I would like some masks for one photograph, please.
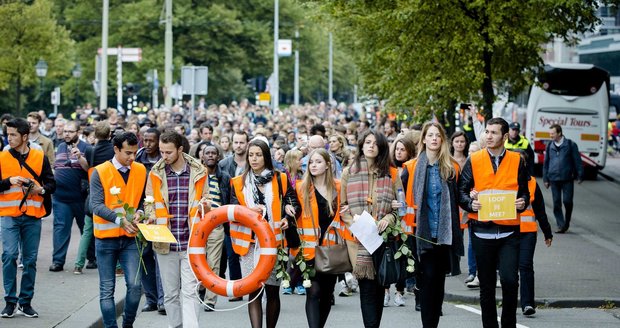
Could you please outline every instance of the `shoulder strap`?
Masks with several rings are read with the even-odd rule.
[[[43,184],[40,177],[24,160],[21,156],[15,156],[13,155],[18,161],[22,167],[24,167],[41,185]]]

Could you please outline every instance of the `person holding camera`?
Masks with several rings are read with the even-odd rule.
[[[74,121],[69,121],[64,125],[63,132],[64,142],[58,145],[54,167],[55,177],[58,182],[58,189],[53,198],[54,225],[53,234],[53,243],[52,264],[48,270],[52,272],[58,272],[63,271],[70,240],[72,224],[74,219],[81,233],[83,234],[85,213],[85,200],[88,193],[87,183],[88,179],[87,174],[89,167],[85,154],[87,150],[92,149],[90,145],[83,141],[79,140],[79,124]]]
[[[3,285],[5,289],[5,297],[6,305],[0,314],[4,318],[10,318],[14,316],[16,310],[31,318],[38,317],[38,313],[32,308],[31,303],[34,293],[34,287],[36,275],[36,264],[41,232],[41,223],[40,219],[48,214],[49,208],[45,207],[46,202],[44,198],[55,192],[56,184],[49,160],[44,154],[42,150],[31,149],[29,145],[29,137],[30,127],[28,122],[20,117],[7,122],[7,130],[9,149],[0,153],[0,210],[3,251],[2,255],[3,273]],[[19,253],[18,245],[21,245],[23,267],[19,297],[17,293],[17,260]]]

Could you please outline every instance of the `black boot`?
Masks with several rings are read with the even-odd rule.
[[[421,306],[419,301],[419,297],[420,291],[417,287],[418,286],[414,286],[414,290],[415,304],[415,311],[421,311]]]

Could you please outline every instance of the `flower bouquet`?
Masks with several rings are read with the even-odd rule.
[[[115,213],[120,220],[120,227],[123,228],[125,224],[122,219],[124,216],[127,221],[127,218],[134,218],[136,213],[140,213],[137,219],[132,221],[136,223],[142,223],[148,219],[150,213],[145,213],[142,211],[137,211],[135,208],[124,202],[120,198],[121,188],[114,186],[110,188],[110,194],[116,196],[117,200],[117,204],[122,205],[124,213],[120,212]],[[139,263],[138,272],[140,269],[140,265],[143,269],[145,274],[148,274],[143,258],[143,253],[148,244],[146,239],[139,229],[135,236],[135,240],[139,256]],[[153,196],[145,196],[144,204],[153,204],[154,200]],[[136,283],[139,276],[140,275],[136,274]],[[147,207],[147,209],[151,207]]]
[[[409,247],[406,242],[409,236],[403,232],[401,227],[399,223],[397,223],[386,226],[388,227],[380,234],[383,238],[384,242],[388,242],[391,236],[393,238],[398,238],[402,241],[400,246],[397,251],[394,255],[394,260],[398,259],[403,255],[407,257],[407,262],[406,271],[410,273],[415,272],[415,263],[414,256],[412,251]]]

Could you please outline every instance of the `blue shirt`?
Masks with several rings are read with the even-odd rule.
[[[433,165],[428,165],[426,173],[426,205],[424,209],[426,212],[429,223],[430,230],[432,238],[437,238],[438,225],[441,205],[440,206],[442,189],[440,172],[438,164],[436,163]]]

